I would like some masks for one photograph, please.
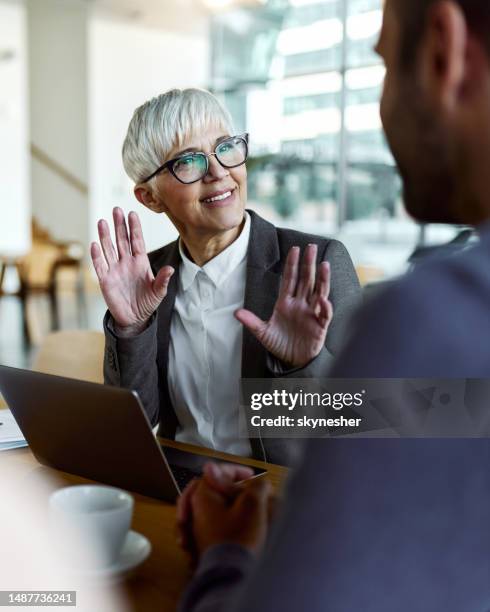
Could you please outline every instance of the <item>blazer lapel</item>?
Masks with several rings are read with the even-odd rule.
[[[158,270],[167,265],[172,266],[175,271],[170,280],[166,296],[158,310],[158,343],[160,348],[159,355],[160,360],[159,367],[163,366],[166,370],[168,362],[168,350],[170,339],[170,325],[177,292],[178,285],[179,271],[181,260],[178,247],[178,241],[175,241],[168,250],[164,253],[154,262],[152,267],[155,274]]]
[[[168,386],[168,368],[171,321],[178,288],[179,270],[181,262],[177,240],[171,246],[170,250],[155,261],[153,267],[154,274],[165,265],[169,265],[173,267],[175,271],[170,280],[168,287],[166,296],[158,310],[158,321],[157,340],[159,348],[157,359],[157,364],[160,375],[159,374],[160,395],[162,399],[162,406],[166,408],[165,418],[161,420],[159,435],[169,438],[174,437],[178,422],[173,409]]]
[[[272,314],[274,306],[278,296],[281,278],[280,261],[280,251],[275,227],[260,217],[252,211],[248,211],[251,217],[251,230],[247,258],[246,286],[245,291],[244,308],[252,312],[263,320],[268,320]],[[245,327],[243,331],[242,354],[242,378],[263,378],[266,371],[266,351],[258,341]]]

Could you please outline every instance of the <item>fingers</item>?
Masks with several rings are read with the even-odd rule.
[[[217,464],[221,471],[221,475],[224,480],[228,479],[228,481],[236,483],[251,478],[254,474],[253,469],[247,466],[236,465],[226,464]]]
[[[247,517],[251,517],[256,513],[260,513],[264,518],[268,518],[269,504],[269,499],[272,494],[272,486],[270,482],[267,478],[258,478],[253,480],[247,485],[242,494],[237,497],[233,505],[234,509]]]
[[[296,297],[308,300],[313,292],[314,291],[316,275],[316,266],[317,250],[318,248],[316,244],[309,244],[306,248],[302,258],[299,275],[299,280],[296,292]]]
[[[117,262],[117,257],[111,237],[109,227],[107,222],[102,218],[98,223],[98,232],[101,248],[106,261],[109,268]]]
[[[153,284],[153,289],[156,296],[161,300],[166,296],[170,279],[174,273],[174,269],[170,266],[165,266],[159,270]]]
[[[177,502],[177,519],[176,523],[177,533],[177,542],[184,550],[194,555],[195,551],[195,544],[192,531],[192,497],[198,485],[199,481],[198,479],[194,479],[186,487]]]
[[[212,546],[225,542],[234,542],[256,552],[263,544],[267,531],[269,506],[268,501],[271,491],[271,486],[267,479],[253,479],[231,500],[214,490],[203,477],[199,482],[195,491],[191,498],[192,522],[192,540],[197,554],[201,555]]]
[[[133,255],[146,254],[146,248],[143,235],[141,224],[138,216],[135,212],[131,211],[128,216],[128,220],[130,240],[131,251]]]
[[[90,252],[92,261],[99,283],[107,272],[108,268],[107,263],[103,256],[102,252],[99,246],[95,241],[91,245]]]
[[[225,464],[218,464],[210,462],[204,466],[203,477],[209,486],[228,497],[236,495],[241,489],[239,483],[252,477],[254,473],[250,467]]]
[[[311,297],[310,304],[321,327],[324,328],[328,326],[333,316],[333,307],[331,303],[328,299],[330,291],[331,268],[328,262],[325,261],[320,264],[316,284],[315,291]]]
[[[331,271],[329,262],[325,261],[320,264],[316,284],[315,290],[315,294],[319,296],[323,296],[328,299],[330,292],[330,287]]]
[[[321,298],[323,305],[324,303],[324,320],[323,325],[324,327],[330,323],[333,317],[334,312],[332,303],[324,297]]]
[[[113,210],[113,216],[117,250],[117,255],[110,234],[110,230],[106,221],[102,218],[98,223],[98,232],[100,242],[105,259],[109,268],[116,263],[118,260],[131,254],[129,238],[124,214],[121,208],[115,207]],[[144,243],[140,224],[136,214],[132,213],[136,218],[136,222],[133,218],[132,223],[137,224],[136,231],[137,236],[136,245],[137,249],[142,247],[144,253]]]
[[[191,512],[191,498],[196,489],[199,482],[199,479],[194,479],[188,484],[182,493],[177,502],[177,511],[176,516],[178,525],[182,525],[186,523],[190,518]]]
[[[234,314],[235,318],[239,321],[255,336],[260,340],[267,325],[267,323],[263,321],[258,317],[250,311],[243,309],[238,309]]]
[[[294,296],[296,288],[298,275],[298,267],[300,252],[300,248],[296,246],[291,248],[288,254],[285,265],[281,282],[279,294],[280,297]]]
[[[330,288],[331,270],[329,262],[323,261],[320,265],[317,276],[316,284],[314,293],[310,296],[310,305],[312,308],[320,326],[325,329],[329,324],[333,316],[333,307],[331,303],[328,299],[330,292]]]
[[[280,297],[293,296],[300,298],[309,300],[314,293],[328,297],[330,290],[330,264],[327,262],[322,262],[318,271],[318,278],[316,278],[316,261],[318,248],[316,244],[309,244],[304,251],[299,272],[299,279],[298,274],[300,251],[299,247],[292,247],[288,254],[280,287]]]
[[[323,295],[321,296],[317,296],[316,299],[315,304],[312,304],[318,322],[321,327],[324,328],[328,327],[333,317],[333,306],[329,300]]]
[[[204,512],[201,516],[212,515],[213,509],[224,508],[228,505],[228,500],[222,495],[209,486],[204,479],[199,479],[195,490],[190,497],[191,510],[195,517],[197,512]]]
[[[113,210],[113,217],[116,240],[117,250],[119,259],[132,255],[131,254],[129,238],[124,213],[121,208],[115,207]]]

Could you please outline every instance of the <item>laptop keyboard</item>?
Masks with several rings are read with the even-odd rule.
[[[185,467],[173,465],[171,463],[170,467],[176,481],[180,489],[182,490],[186,487],[189,482],[195,478],[200,477],[202,474]]]

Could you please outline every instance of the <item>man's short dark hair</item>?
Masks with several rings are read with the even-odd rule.
[[[400,19],[402,33],[401,60],[403,67],[410,67],[415,59],[417,49],[423,30],[428,9],[440,0],[395,0]],[[461,7],[470,29],[481,40],[490,56],[490,0],[451,0]]]

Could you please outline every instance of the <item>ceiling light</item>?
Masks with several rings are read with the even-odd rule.
[[[267,0],[202,0],[203,4],[209,9],[214,11],[237,7],[250,6],[254,7],[262,6],[266,4]]]

